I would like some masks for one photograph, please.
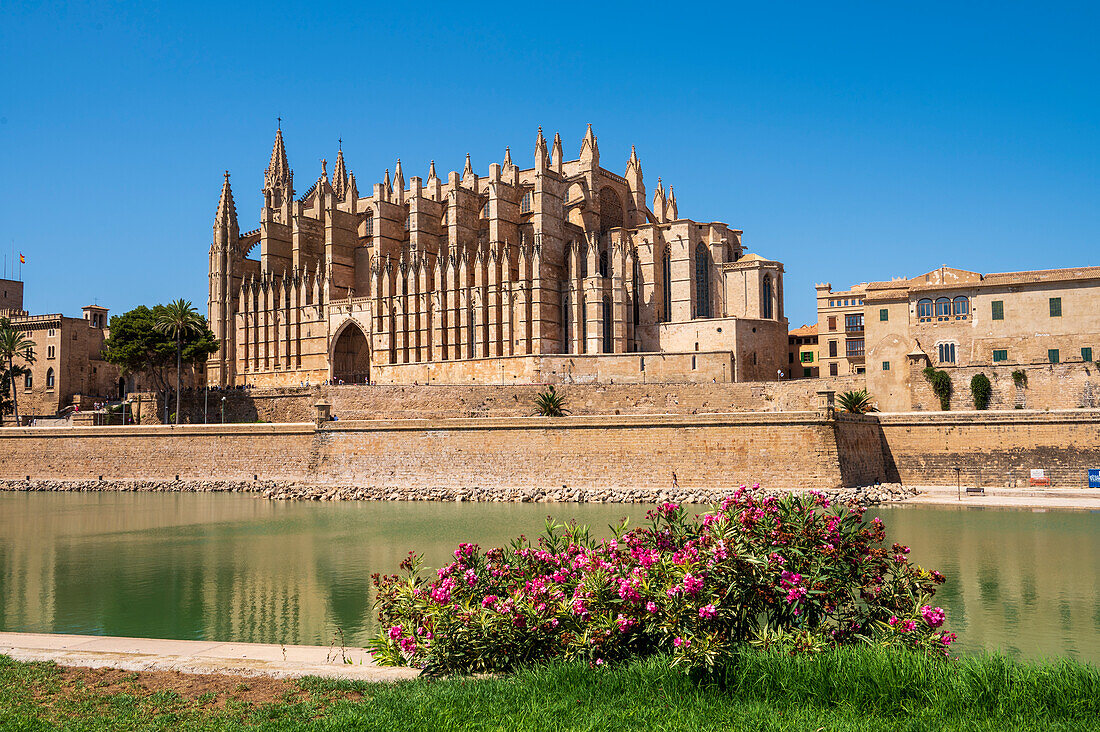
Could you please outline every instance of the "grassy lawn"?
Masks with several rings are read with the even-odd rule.
[[[504,678],[405,682],[389,685],[306,679],[296,682],[236,677],[201,677],[170,673],[133,673],[111,670],[65,669],[52,664],[23,664],[0,656],[0,730],[124,730],[137,729],[194,730],[243,728],[282,729],[447,730],[921,730],[1100,730],[1100,668],[1073,663],[1031,664],[991,656],[939,662],[907,654],[866,649],[849,649],[802,660],[755,654],[745,656],[721,678],[689,679],[659,659],[595,671],[575,664],[532,669]]]

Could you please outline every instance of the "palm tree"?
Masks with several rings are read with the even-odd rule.
[[[180,299],[164,306],[163,311],[157,316],[154,328],[159,332],[174,338],[176,342],[177,362],[176,397],[175,424],[179,425],[182,360],[182,342],[185,336],[195,333],[201,333],[205,323],[190,301]]]
[[[843,411],[856,414],[863,414],[880,411],[873,403],[873,399],[866,389],[843,392],[837,396],[837,400]]]
[[[8,318],[2,318],[0,322],[0,360],[7,361],[9,378],[16,424],[20,424],[17,400],[17,391],[15,380],[17,373],[17,368],[14,363],[15,358],[20,358],[28,365],[34,364],[35,358],[33,350],[34,342],[12,326]]]

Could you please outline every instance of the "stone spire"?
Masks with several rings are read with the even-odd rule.
[[[393,188],[392,186],[389,169],[386,169],[383,181],[383,189],[388,198],[392,194]]]
[[[393,185],[395,190],[404,191],[405,187],[405,180],[403,176],[402,164],[400,159],[396,160]]]
[[[653,203],[652,207],[653,213],[658,222],[665,222],[665,194],[661,178],[658,176],[657,186],[654,193]]]
[[[548,155],[546,142],[541,126],[539,126],[536,142],[535,159],[535,167],[536,171],[546,171],[548,164]]]
[[[465,164],[462,175],[463,179],[473,175],[473,171],[471,161],[470,153],[466,153]]]
[[[677,206],[673,188],[670,184],[669,191],[669,195],[665,210],[667,220],[674,221],[678,219]]]
[[[436,171],[435,163],[433,158],[430,163],[428,178],[429,181],[433,180],[438,178]]]
[[[637,156],[635,146],[632,144],[630,157],[628,161],[627,171],[630,171],[633,167],[640,175],[641,171],[640,163]]]
[[[280,184],[284,184],[290,180],[292,175],[288,162],[280,124],[277,130],[269,165],[265,173],[265,185],[271,189]]]
[[[335,194],[342,199],[346,192],[348,185],[348,173],[346,167],[341,145],[339,150],[334,168],[333,181],[333,186]]]
[[[503,161],[503,168],[507,169],[513,166],[513,164],[510,152],[510,147],[506,146],[505,155]]]
[[[223,227],[227,230],[233,231],[237,230],[237,216],[230,183],[230,175],[228,171],[225,171],[223,184],[216,214],[215,223],[215,228]]]
[[[562,172],[563,156],[562,142],[561,140],[560,133],[555,133],[555,135],[551,155],[551,165],[554,170],[560,174]]]
[[[591,124],[589,122],[582,144],[579,157],[582,163],[585,163],[587,168],[593,168],[599,165],[599,154],[597,140],[593,132]]]

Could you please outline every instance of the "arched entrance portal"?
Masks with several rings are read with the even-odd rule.
[[[348,383],[367,383],[369,379],[369,348],[365,334],[357,324],[351,322],[342,330],[335,343],[332,363],[334,381]]]

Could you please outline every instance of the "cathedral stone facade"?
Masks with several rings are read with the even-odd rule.
[[[506,148],[503,160],[478,176],[467,154],[464,170],[440,179],[432,162],[426,179],[405,176],[401,161],[364,197],[339,151],[331,175],[323,159],[319,178],[297,198],[280,128],[264,180],[260,227],[240,233],[228,172],[221,191],[210,252],[209,320],[223,346],[207,365],[210,385],[290,386],[331,380],[340,383],[700,382],[774,379],[786,363],[787,322],[783,312],[783,265],[743,251],[741,231],[716,222],[703,223],[680,217],[673,189],[660,181],[649,199],[634,149],[621,176],[602,167],[596,138],[589,125],[576,159],[565,161],[560,135],[549,145],[539,128],[532,167],[520,168]]]

